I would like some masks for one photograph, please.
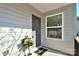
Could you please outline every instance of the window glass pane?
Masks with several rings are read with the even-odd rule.
[[[60,28],[48,28],[47,31],[47,37],[50,38],[62,38],[62,29]]]
[[[58,14],[60,15],[52,16],[47,18],[47,27],[54,26],[61,26],[62,24],[62,14]]]

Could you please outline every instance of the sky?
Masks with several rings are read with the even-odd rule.
[[[77,16],[79,16],[79,3],[77,3],[76,6]]]

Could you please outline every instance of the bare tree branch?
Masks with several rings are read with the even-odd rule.
[[[15,36],[11,36],[15,39],[15,41],[13,45],[10,53],[9,54],[10,56],[16,43],[20,38],[23,30],[23,27],[22,29],[19,36],[17,40],[13,37]]]

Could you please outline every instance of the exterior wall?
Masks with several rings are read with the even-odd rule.
[[[19,53],[17,45],[19,44],[21,40],[26,34],[27,32],[27,36],[28,34],[31,38],[32,36],[32,14],[36,15],[37,16],[43,18],[40,16],[43,16],[42,13],[41,13],[37,10],[33,8],[33,7],[28,4],[0,4],[0,29],[3,29],[1,30],[0,31],[0,35],[1,33],[0,38],[0,49],[1,47],[0,51],[0,55],[3,55],[4,52],[8,51],[10,52],[6,55],[18,55]],[[12,31],[9,30],[12,29],[14,30]],[[13,31],[15,31],[16,32],[16,36],[15,33]],[[12,45],[10,48],[9,46],[12,44]],[[7,33],[8,34],[7,37],[6,35]],[[6,37],[2,38],[4,36],[6,36]],[[16,39],[17,41],[15,44]],[[19,34],[22,33],[22,35]],[[12,33],[12,37],[11,35]],[[20,39],[19,37],[20,35]],[[3,42],[3,46],[2,44]],[[22,53],[21,55],[23,55]],[[13,42],[15,43],[12,43]]]
[[[79,18],[77,18],[77,33],[79,36]]]
[[[41,13],[28,4],[0,4],[0,19],[3,19],[1,20],[0,20],[1,24],[3,22],[10,23],[14,23],[20,25],[22,23],[23,24],[24,22],[24,25],[23,26],[31,28],[32,27],[31,23],[32,25],[31,20],[32,22],[32,14],[34,14],[38,16],[39,17],[43,16],[42,15]],[[4,22],[4,20],[5,20],[5,21]],[[29,21],[28,22],[28,20],[29,20]],[[19,21],[19,22],[18,23],[18,21]],[[28,25],[25,25],[26,24]],[[10,26],[10,25],[9,24],[9,26]]]
[[[23,29],[23,35],[18,42],[20,42],[21,38],[23,38],[25,34],[24,32],[28,32],[28,35],[31,35],[32,38],[32,14],[33,14],[41,18],[41,40],[42,46],[44,46],[55,49],[62,51],[67,53],[74,54],[74,38],[72,37],[76,36],[76,31],[75,26],[76,24],[75,19],[76,21],[75,16],[76,16],[75,13],[75,4],[73,4],[60,8],[59,8],[55,10],[53,10],[43,14],[28,4],[0,4],[0,29],[1,27],[5,27],[8,28],[6,27],[17,28],[15,29],[19,28],[21,28],[17,30],[19,30]],[[57,42],[57,40],[53,40],[52,38],[52,40],[48,39],[45,38],[45,33],[46,35],[45,30],[45,17],[52,14],[61,13],[59,12],[64,12],[64,27],[63,25],[64,31],[64,37],[62,42],[62,40],[58,40]],[[6,47],[6,44],[4,48],[5,48],[3,52],[3,49],[2,46],[1,46],[0,47],[1,48],[2,48],[2,50],[0,50],[0,51],[0,55],[4,55],[2,54],[1,53],[2,53],[5,51],[8,45]],[[17,46],[15,46],[13,52],[14,50],[13,54],[9,54],[10,55],[18,55],[18,51],[16,54],[14,54],[17,50],[17,48],[16,48]],[[1,42],[4,43],[4,42],[7,38],[5,40],[1,41],[1,40],[1,35],[0,37],[0,46],[1,45],[1,43]],[[13,38],[8,39],[10,40],[12,39],[13,41]],[[14,45],[16,45],[20,44],[18,43],[16,44]],[[17,40],[16,34],[15,37]],[[20,33],[19,31],[17,34]],[[5,34],[3,33],[2,33],[3,35]],[[9,35],[8,37],[10,37]],[[9,44],[11,44],[10,42]],[[11,49],[10,50],[11,52]]]
[[[64,12],[64,16],[63,25],[63,40],[58,40],[48,39],[44,36],[45,40],[44,38],[44,46],[55,49],[61,51],[66,52],[64,53],[74,54],[74,37],[75,37],[77,32],[76,31],[76,26],[75,28],[76,24],[76,17],[75,4],[72,4],[68,5],[64,7],[53,10],[48,12],[44,14],[45,16],[46,18],[46,16],[58,13]],[[46,34],[45,30],[47,29],[44,29],[44,33],[43,34],[45,35]],[[46,26],[44,21],[44,28]]]

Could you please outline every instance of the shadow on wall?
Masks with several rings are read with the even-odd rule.
[[[0,27],[0,55],[3,56],[14,56],[12,55],[17,56],[19,55],[19,51],[21,50],[21,49],[24,51],[25,51],[25,48],[22,48],[24,49],[20,48],[20,50],[18,48],[19,46],[23,46],[21,45],[19,45],[19,44],[23,37],[24,39],[25,35],[30,35],[28,36],[32,37],[32,31],[33,30],[24,28],[14,27]]]

